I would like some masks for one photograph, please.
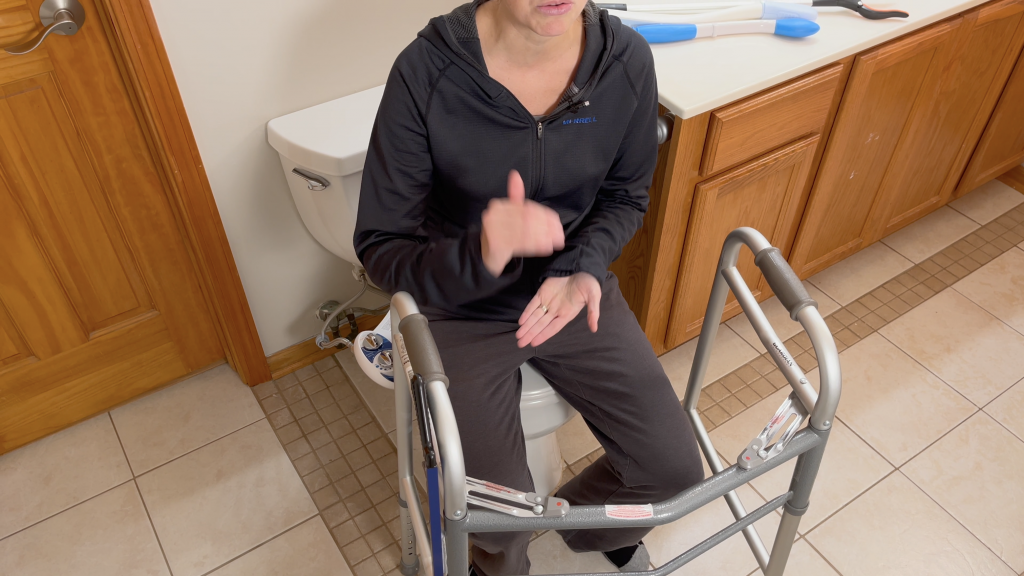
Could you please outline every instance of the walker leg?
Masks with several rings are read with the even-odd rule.
[[[401,528],[401,558],[400,571],[405,576],[413,576],[419,572],[419,561],[416,550],[416,541],[406,498],[417,498],[416,494],[405,496],[401,487],[403,478],[412,478],[413,465],[412,450],[412,401],[408,379],[404,370],[400,367],[394,371],[394,384],[397,428],[396,433],[399,487],[400,522]],[[392,307],[392,326],[398,327],[397,313]]]
[[[765,576],[783,576],[787,564],[801,518],[808,508],[810,495],[818,472],[827,442],[829,431],[819,432],[825,436],[824,441],[816,447],[798,457],[790,487],[793,495],[784,507],[783,517],[779,527],[767,567],[764,571]]]
[[[468,557],[469,545],[468,534],[464,528],[467,520],[454,521],[446,518],[445,542],[446,546],[447,572],[448,576],[467,576],[469,568],[469,561]]]

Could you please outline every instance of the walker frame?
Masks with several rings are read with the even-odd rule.
[[[765,576],[783,576],[802,514],[806,512],[839,401],[841,376],[838,352],[832,336],[814,302],[779,251],[753,228],[739,228],[730,233],[724,243],[683,402],[698,443],[714,475],[667,500],[647,506],[627,506],[637,514],[611,514],[612,508],[596,505],[571,506],[560,498],[524,493],[466,477],[460,436],[447,390],[448,382],[429,328],[412,297],[402,291],[394,295],[390,312],[396,352],[395,389],[402,558],[400,568],[405,576],[413,576],[423,566],[431,576],[465,576],[468,572],[468,537],[469,533],[660,526],[674,521],[723,496],[737,521],[658,568],[635,573],[639,576],[666,576],[741,530]],[[697,404],[730,288],[764,346],[793,390],[771,421],[728,469],[724,467],[698,414]],[[740,250],[745,244],[755,255],[755,263],[792,318],[804,327],[816,353],[820,374],[820,392],[815,391],[767,319],[736,266]],[[792,459],[797,459],[789,490],[748,513],[734,490]],[[429,515],[422,511],[413,473],[412,432],[414,403],[426,460]],[[752,524],[782,506],[784,512],[770,555]],[[797,431],[806,419],[809,426]]]

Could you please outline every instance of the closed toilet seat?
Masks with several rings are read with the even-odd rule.
[[[526,439],[530,440],[551,434],[575,416],[576,412],[551,386],[543,376],[526,362],[520,368],[522,376],[522,390],[520,402],[521,419]]]

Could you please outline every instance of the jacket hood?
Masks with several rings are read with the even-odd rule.
[[[450,59],[454,65],[462,69],[486,93],[493,99],[504,93],[507,89],[488,74],[481,49],[475,17],[476,9],[487,0],[475,0],[455,8],[451,13],[433,18],[418,35],[426,40]],[[587,1],[582,14],[586,37],[584,50],[576,76],[563,96],[558,109],[568,108],[586,100],[610,61],[615,48],[616,27],[621,26],[620,21],[597,7],[593,1]]]

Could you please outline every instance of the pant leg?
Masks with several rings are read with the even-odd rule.
[[[439,350],[444,370],[450,381],[449,393],[462,440],[467,475],[524,491],[533,491],[533,483],[528,467],[519,408],[522,382],[519,368],[533,353],[532,349],[518,349],[514,333],[519,327],[514,323],[492,322],[455,319],[431,319],[429,326]],[[529,573],[530,564],[527,553],[531,532],[470,534],[473,564],[480,576],[500,576]]]
[[[582,415],[607,453],[558,491],[558,495],[573,504],[646,504],[664,500],[701,481],[703,477],[701,458],[690,423],[659,361],[620,292],[614,275],[610,274],[604,284],[598,333],[591,333],[586,324],[586,316],[583,312],[552,339],[540,346],[531,362]],[[635,544],[649,532],[649,528],[564,531],[560,534],[574,551],[607,551]]]

